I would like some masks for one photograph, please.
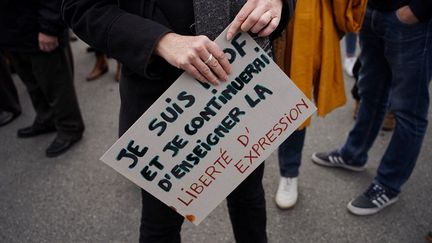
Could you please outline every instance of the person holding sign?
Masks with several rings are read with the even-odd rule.
[[[180,0],[176,1],[164,0],[155,1],[145,0],[64,0],[62,12],[66,21],[81,39],[123,63],[120,85],[121,101],[119,134],[123,134],[179,76],[183,70],[199,81],[214,85],[227,80],[231,70],[230,62],[221,49],[212,40],[229,25],[226,38],[235,42],[235,34],[239,31],[250,31],[257,36],[256,40],[264,50],[271,52],[271,46],[268,36],[279,34],[284,28],[289,17],[287,0],[240,0],[224,1],[202,0]],[[236,242],[267,242],[266,229],[266,217],[264,191],[261,183],[264,168],[262,164],[228,196],[228,207]],[[180,231],[184,218],[146,191],[142,190],[142,212],[140,232],[140,242],[181,242]],[[137,147],[130,148],[139,154],[144,151]]]

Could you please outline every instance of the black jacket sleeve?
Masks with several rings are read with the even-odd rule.
[[[63,0],[62,12],[64,20],[74,31],[79,37],[90,45],[117,59],[135,72],[141,75],[149,78],[146,71],[149,64],[155,47],[160,38],[165,34],[172,31],[169,28],[150,19],[127,12],[119,8],[116,0]],[[279,34],[285,27],[288,21],[289,15],[286,11],[289,10],[288,2],[293,0],[283,0],[284,4],[283,13],[281,17],[281,22],[275,34]]]
[[[152,20],[136,15],[127,12],[119,8],[116,0],[63,0],[62,13],[65,21],[74,31],[79,37],[90,45],[117,59],[139,75],[146,76],[146,71],[156,44],[163,35],[171,31],[170,29]]]
[[[420,21],[426,21],[432,17],[432,0],[412,0],[409,5],[414,14]]]
[[[45,34],[53,36],[59,36],[65,30],[66,26],[62,20],[60,11],[61,7],[61,0],[40,0],[39,2],[38,21],[40,30],[39,31]]]

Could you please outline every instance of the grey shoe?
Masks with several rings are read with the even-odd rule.
[[[394,193],[380,185],[372,183],[366,191],[350,202],[347,206],[348,210],[353,214],[362,216],[367,215],[371,215],[376,213],[388,206],[394,203],[399,199],[396,193]]]
[[[353,165],[346,162],[338,151],[333,151],[328,153],[324,152],[320,153],[314,153],[312,156],[312,161],[317,164],[322,166],[333,167],[338,167],[349,170],[354,171],[363,171],[365,168],[364,164],[363,166]]]

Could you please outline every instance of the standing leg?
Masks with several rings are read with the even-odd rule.
[[[349,134],[346,142],[340,150],[340,153],[343,159],[347,164],[358,165],[364,165],[367,161],[367,154],[378,134],[385,114],[388,102],[388,96],[391,78],[391,71],[388,63],[384,55],[384,43],[380,35],[380,29],[376,29],[372,23],[377,15],[373,15],[371,11],[367,10],[363,26],[360,32],[360,42],[362,51],[360,54],[360,60],[362,64],[360,71],[358,85],[358,90],[360,98],[360,105],[355,124]]]
[[[59,48],[52,52],[32,56],[32,70],[44,94],[52,109],[56,127],[58,132],[57,138],[68,140],[75,140],[81,138],[82,134],[84,130],[84,126],[73,82],[73,65],[69,44],[63,48]]]
[[[179,243],[181,240],[180,234],[181,228],[184,218],[159,200],[144,190],[141,190],[142,198],[142,210],[139,241],[141,243]],[[157,93],[147,94],[143,94],[139,92],[128,92],[131,91],[142,91],[142,89],[131,88],[129,82],[120,82],[120,90],[121,104],[119,122],[119,136],[122,136],[147,109],[158,99],[161,94]]]
[[[427,23],[419,23],[411,26],[402,23],[393,15],[387,14],[383,14],[387,20],[388,26],[393,26],[387,29],[385,36],[386,42],[385,55],[391,67],[392,73],[392,81],[389,108],[394,113],[396,120],[396,125],[391,139],[379,166],[376,181],[396,192],[400,192],[401,186],[407,181],[413,170],[423,142],[428,122],[427,118],[429,105],[430,101],[429,96],[429,84],[432,77],[432,19]]]
[[[401,22],[393,13],[375,11],[375,15],[380,20],[375,23],[376,28],[383,30],[381,34],[384,44],[384,55],[389,65],[392,74],[389,109],[395,114],[396,124],[393,135],[381,161],[375,178],[367,190],[349,203],[347,207],[350,212],[357,215],[371,215],[396,202],[402,186],[407,181],[415,166],[427,127],[428,119],[429,95],[428,88],[432,75],[432,59],[431,55],[432,39],[432,21],[409,25]]]
[[[343,65],[343,67],[346,73],[351,77],[353,77],[353,68],[355,64],[356,59],[356,56],[357,34],[355,33],[346,33],[345,38],[345,48],[346,52],[345,53],[345,57]]]
[[[267,243],[266,224],[266,207],[264,189],[262,184],[262,180],[264,172],[264,162],[252,172],[227,198],[228,208],[235,238],[237,243],[248,243],[252,242],[257,243]]]
[[[184,220],[182,216],[147,192],[141,189],[142,193],[142,212],[140,230],[140,234],[139,243],[181,243],[181,238],[180,233],[182,224]]]
[[[279,165],[281,178],[280,179],[277,192],[276,191],[275,201],[278,207],[282,209],[287,209],[293,207],[296,203],[298,196],[298,181],[299,169],[301,162],[302,155],[302,151],[304,144],[306,129],[294,131],[279,147],[278,152]]]
[[[302,152],[304,144],[306,129],[301,130],[296,130],[279,146],[278,150],[278,154],[280,173],[281,177],[298,177],[300,164],[301,164]]]
[[[0,126],[3,126],[13,121],[21,112],[21,108],[18,97],[17,91],[12,79],[9,69],[8,65],[6,62],[5,56],[0,52]]]
[[[21,114],[21,108],[18,97],[17,91],[12,79],[9,69],[8,65],[6,62],[5,56],[0,52],[0,110],[7,111],[17,115]]]
[[[95,58],[96,58],[94,66],[91,72],[90,72],[86,78],[87,81],[92,81],[97,79],[107,72],[108,72],[108,63],[107,56],[102,52],[98,50],[95,50]]]
[[[346,56],[349,57],[355,57],[356,53],[357,37],[357,33],[346,33],[345,38],[345,44]]]
[[[36,116],[32,126],[21,129],[17,132],[19,137],[29,137],[40,133],[35,131],[55,131],[53,113],[49,104],[41,87],[33,73],[33,65],[30,57],[27,55],[19,53],[12,53],[12,61],[18,75],[25,85],[29,94],[34,108],[36,113]]]

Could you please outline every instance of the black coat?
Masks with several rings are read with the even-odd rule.
[[[0,49],[2,49],[19,52],[40,52],[38,38],[38,33],[43,33],[49,35],[58,37],[61,45],[67,42],[67,31],[65,23],[62,20],[60,12],[61,0],[0,0]]]
[[[169,21],[162,12],[170,12],[159,8],[155,0],[64,0],[62,8],[63,18],[79,37],[91,45],[124,63],[122,70],[122,79],[120,83],[121,106],[120,117],[120,134],[126,131],[143,113],[172,83],[182,72],[160,58],[153,56],[153,52],[156,44],[163,35],[169,32],[174,32],[178,33],[184,30],[184,26],[179,26],[176,21]],[[288,21],[288,14],[283,14],[280,26],[276,32],[281,32],[285,27]],[[287,0],[284,0],[284,11],[287,10]],[[182,1],[186,4],[193,0],[174,0]],[[175,4],[167,6],[174,8]]]

